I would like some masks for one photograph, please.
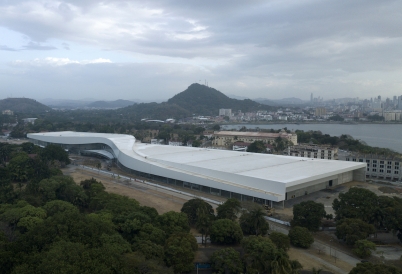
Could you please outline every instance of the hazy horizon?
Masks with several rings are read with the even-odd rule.
[[[325,1],[311,0],[289,1],[185,1],[132,1],[62,0],[57,2],[48,0],[16,0],[0,2],[0,79],[2,86],[0,97],[22,97],[33,98],[39,101],[47,98],[79,100],[84,97],[110,101],[118,99],[151,101],[156,100],[165,100],[184,90],[192,83],[204,83],[226,94],[251,98],[279,99],[293,97],[308,101],[311,93],[326,100],[335,98],[350,97],[368,98],[380,95],[384,98],[402,95],[402,38],[401,19],[402,2],[390,0]]]

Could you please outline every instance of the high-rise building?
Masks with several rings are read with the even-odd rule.
[[[327,114],[326,109],[327,108],[320,107],[318,108],[316,108],[315,111],[315,115],[316,117],[320,117],[325,115]]]
[[[402,95],[398,97],[398,108],[396,109],[401,110],[402,110]]]
[[[231,117],[231,109],[219,109],[219,116],[226,116]]]
[[[313,102],[313,93],[311,93],[310,102]]]

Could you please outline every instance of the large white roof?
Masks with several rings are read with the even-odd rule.
[[[104,143],[112,147],[116,157],[130,168],[137,169],[144,163],[148,165],[146,169],[150,170],[153,166],[166,171],[165,177],[169,177],[170,171],[181,173],[218,182],[222,184],[233,186],[259,192],[269,193],[283,196],[286,188],[320,179],[365,167],[365,163],[315,159],[298,157],[273,155],[210,149],[178,146],[154,145],[135,142],[135,138],[131,135],[75,132],[52,132],[46,133],[27,134],[29,138],[53,143],[72,144]]]
[[[262,179],[272,181],[280,182],[289,185],[296,183],[302,183],[314,177],[326,177],[333,173],[346,172],[358,168],[365,167],[365,163],[348,162],[344,161],[324,160],[319,159],[265,154],[252,153],[223,150],[159,145],[149,145],[148,144],[135,144],[134,149],[142,154],[147,156],[148,159],[152,159],[157,162],[168,162],[213,170],[226,172],[226,173],[243,175]]]

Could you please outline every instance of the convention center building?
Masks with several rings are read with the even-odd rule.
[[[43,146],[50,144],[56,144],[61,146],[70,153],[84,155],[95,154],[114,161],[123,170],[131,174],[151,179],[169,185],[174,185],[228,198],[234,198],[244,201],[250,201],[271,206],[283,205],[283,201],[352,181],[365,181],[366,163],[339,161],[265,154],[252,153],[213,149],[140,143],[131,135],[78,132],[65,131],[65,132],[34,133],[27,135],[36,145]]]

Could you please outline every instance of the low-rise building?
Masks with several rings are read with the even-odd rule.
[[[338,155],[338,149],[337,147],[308,144],[300,144],[293,146],[289,146],[288,148],[283,151],[284,155],[300,157],[314,158],[319,159],[336,160]]]
[[[36,118],[26,118],[21,120],[25,121],[23,122],[25,123],[29,123],[33,124],[36,122],[34,121],[38,119]]]
[[[249,132],[227,131],[218,131],[214,132],[214,136],[213,145],[218,146],[226,146],[231,145],[235,142],[239,141],[241,142],[252,143],[256,141],[261,141],[267,144],[272,144],[278,137],[287,139],[287,140],[292,142],[293,145],[297,145],[297,133],[288,133],[283,130],[278,133],[254,132]]]
[[[169,140],[168,145],[173,146],[183,146],[183,142],[176,140]]]
[[[9,116],[14,115],[14,112],[11,110],[3,110],[2,113],[4,115],[11,115]]]
[[[241,142],[236,142],[232,144],[234,145],[233,146],[232,150],[237,151],[247,151],[249,145],[251,145],[251,143]],[[266,153],[271,153],[273,149],[272,145],[268,144],[265,144],[266,149]]]
[[[163,145],[164,144],[164,140],[162,139],[151,139],[151,144],[158,144]]]

